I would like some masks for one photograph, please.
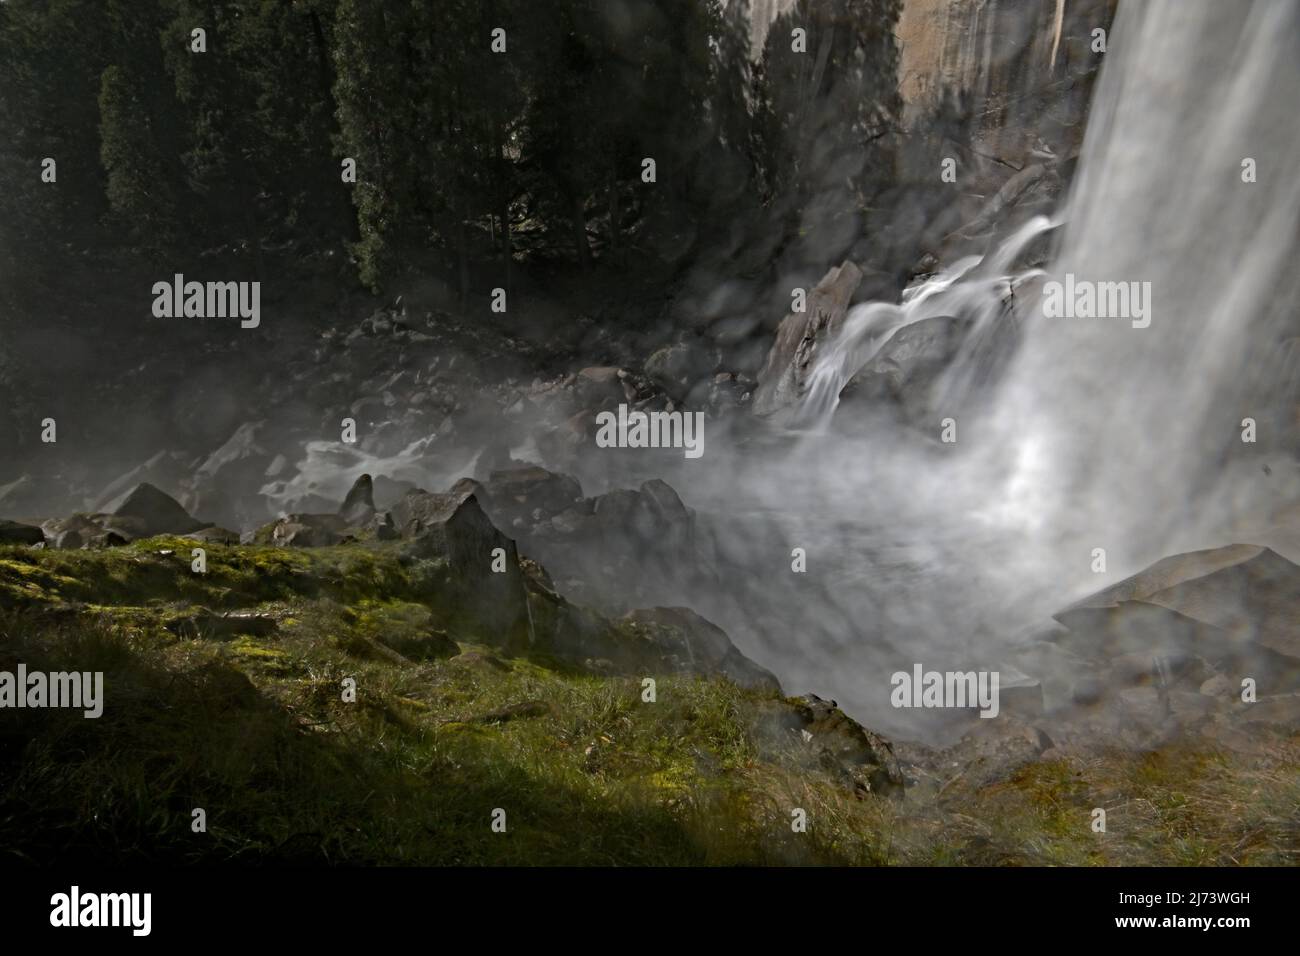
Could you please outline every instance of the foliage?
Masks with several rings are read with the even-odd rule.
[[[745,0],[554,0],[543,13],[525,0],[429,0],[398,4],[343,0],[10,0],[0,6],[0,113],[10,131],[0,161],[15,189],[3,199],[11,234],[49,247],[77,232],[172,251],[241,250],[260,271],[264,249],[332,246],[348,238],[363,283],[375,288],[407,269],[455,271],[464,295],[475,264],[492,262],[509,283],[512,263],[528,259],[622,263],[633,250],[675,263],[737,216],[752,220],[766,204],[784,229],[843,205],[853,217],[882,161],[873,146],[896,114],[894,33],[898,0],[804,1],[775,24],[759,68],[750,63],[749,6]],[[61,163],[58,187],[41,188],[38,163],[48,155]],[[789,53],[789,27],[797,21],[810,32],[808,55]],[[342,181],[343,158],[356,159],[357,182]],[[646,158],[656,161],[655,182],[641,178]],[[197,29],[205,31],[206,51],[191,48]],[[497,29],[504,31],[505,52],[492,49]]]

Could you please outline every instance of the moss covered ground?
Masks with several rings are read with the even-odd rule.
[[[514,865],[953,864],[1295,864],[1300,852],[1300,740],[1283,738],[1248,756],[1178,746],[1141,755],[1101,752],[1034,763],[975,789],[953,780],[916,783],[902,801],[853,794],[831,770],[802,755],[798,736],[771,732],[770,714],[786,706],[776,691],[748,691],[720,678],[658,675],[652,703],[640,678],[593,673],[541,657],[505,657],[439,601],[440,570],[376,546],[303,550],[207,545],[207,573],[190,571],[190,540],[158,538],[100,552],[0,548],[0,669],[103,671],[104,716],[86,720],[78,710],[0,709],[0,853],[12,861]],[[1091,831],[1091,809],[1108,808],[1108,833]],[[806,833],[791,827],[795,807],[807,811]],[[195,808],[205,811],[206,833],[193,829]]]

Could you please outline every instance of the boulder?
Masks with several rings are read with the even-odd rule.
[[[240,543],[240,535],[232,530],[211,526],[182,536],[200,543],[213,543],[225,545],[235,545]]]
[[[361,474],[348,492],[338,514],[350,525],[365,525],[375,516],[374,491],[372,477],[368,474]]]
[[[8,520],[0,519],[0,544],[12,544],[31,545],[44,543],[45,537],[41,528]]]
[[[914,422],[922,421],[931,413],[932,387],[956,354],[969,328],[969,322],[952,316],[936,316],[917,321],[896,331],[869,362],[851,378],[841,391],[841,407],[847,409],[862,403],[887,403],[900,411],[905,419]]]
[[[1290,689],[1300,683],[1300,567],[1266,547],[1240,544],[1171,556],[1116,584],[1086,598],[1054,616],[1071,631],[1063,640],[1082,655],[1112,657],[1134,653],[1180,660],[1197,656],[1220,670],[1237,673],[1242,668],[1260,667]]]
[[[627,399],[620,375],[621,369],[616,366],[586,367],[578,372],[573,388],[579,402],[586,407],[597,407],[608,401],[619,402]]]
[[[1062,659],[1054,664],[1048,655],[1016,658],[1045,680],[1069,679],[1068,698],[1076,716],[1101,721],[1099,733],[1116,734],[1131,743],[1145,745],[1201,725],[1212,709],[1239,696],[1242,677],[1255,677],[1262,692],[1276,695],[1300,689],[1300,568],[1267,548],[1242,544],[1170,556],[1054,615],[1064,629],[1045,636],[1043,643],[1058,646]]]
[[[891,745],[887,740],[864,727],[839,709],[836,702],[809,694],[787,701],[797,722],[795,726],[805,742],[819,752],[826,762],[841,769],[856,791],[901,798],[904,788],[904,777]]]
[[[487,506],[497,520],[509,528],[517,519],[529,524],[536,520],[533,513],[540,512],[537,518],[547,517],[562,512],[583,496],[581,485],[573,476],[554,473],[538,466],[493,470],[484,486]]]
[[[703,341],[693,340],[678,342],[658,349],[649,356],[644,364],[643,369],[646,379],[677,401],[684,400],[698,381],[711,378],[720,361],[721,356]],[[636,393],[642,397],[646,395],[645,389],[637,389]]]
[[[617,489],[592,498],[582,498],[577,480],[536,467],[496,473],[483,488],[485,507],[497,525],[509,528],[523,550],[543,562],[573,597],[580,593],[583,600],[611,613],[679,599],[685,588],[698,584],[700,564],[695,545],[695,517],[668,483],[653,478],[636,489]]]
[[[122,501],[129,492],[145,483],[177,496],[181,494],[190,477],[189,462],[182,453],[161,451],[136,467],[121,475],[104,487],[94,501],[94,506],[98,511],[113,512],[116,503]]]
[[[666,482],[660,479],[650,479],[641,484],[639,490],[654,521],[654,532],[661,549],[694,549],[694,514],[685,505],[675,490]]]
[[[392,510],[393,521],[401,537],[409,541],[405,554],[412,559],[437,559],[445,561],[450,575],[451,605],[457,608],[462,625],[476,629],[481,641],[516,653],[532,645],[533,635],[524,580],[515,543],[498,530],[479,505],[476,494],[436,493],[417,490],[409,492]]]
[[[105,520],[105,524],[113,529],[129,533],[134,537],[150,537],[161,534],[185,534],[208,526],[191,516],[177,501],[153,485],[146,482],[138,485],[107,508],[111,518]]]
[[[77,513],[67,518],[50,520],[43,523],[41,527],[46,537],[46,546],[54,549],[67,550],[108,547],[125,545],[130,540],[129,536],[116,529],[107,528],[98,520],[107,516]]]
[[[661,607],[635,610],[614,621],[590,608],[573,603],[556,592],[544,568],[528,558],[522,562],[539,651],[600,673],[637,675],[658,674],[691,674],[727,677],[738,685],[780,692],[780,685],[774,675],[740,653],[723,630],[687,608]]]
[[[735,647],[725,631],[687,607],[657,607],[630,611],[621,619],[639,637],[653,648],[651,654],[658,658],[658,666],[669,671],[723,676],[744,687],[780,691],[780,684],[772,673],[748,658]]]
[[[282,517],[258,529],[253,538],[254,543],[282,547],[326,547],[341,543],[352,536],[352,529],[342,516],[331,514],[294,513]]]
[[[752,404],[754,415],[769,416],[793,406],[803,397],[807,384],[807,379],[822,348],[836,337],[842,326],[852,297],[862,279],[862,272],[854,263],[846,261],[838,267],[831,269],[808,295],[805,313],[788,313],[780,324],[759,376]]]

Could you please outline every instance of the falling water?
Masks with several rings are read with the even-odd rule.
[[[969,383],[975,347],[1006,313],[1007,298],[1026,281],[1043,273],[1041,269],[1028,269],[1009,275],[1007,270],[1033,241],[1060,224],[1042,216],[1035,216],[1014,232],[990,256],[965,256],[935,275],[906,288],[899,304],[875,302],[856,305],[847,315],[838,339],[819,359],[809,378],[798,422],[823,429],[829,423],[839,403],[840,393],[855,373],[870,361],[898,330],[927,318],[956,314],[972,318],[974,323],[941,388],[955,390]]]
[[[1007,515],[1034,507],[1033,526],[1049,531],[1048,548],[1109,547],[1129,562],[1157,557],[1172,548],[1201,546],[1266,498],[1295,498],[1294,433],[1298,315],[1295,261],[1300,213],[1300,182],[1290,169],[1300,146],[1293,98],[1300,87],[1300,4],[1278,0],[1225,4],[1211,0],[1124,2],[1114,23],[1077,176],[1049,273],[1008,271],[1027,244],[1056,224],[1039,216],[984,259],[965,258],[906,292],[901,303],[868,303],[851,310],[840,337],[816,365],[802,411],[804,422],[825,426],[835,410],[842,387],[898,329],[928,316],[961,314],[976,318],[966,348],[934,390],[940,406],[965,410],[975,341],[1008,316],[1007,295],[1031,278],[1150,284],[1150,327],[1124,317],[1048,318],[1037,305],[1028,311],[1024,338],[978,436],[954,482],[1001,473],[987,494],[1004,502]],[[1241,442],[1242,421],[1257,422],[1257,444]],[[1263,467],[1280,454],[1280,469]]]
[[[1208,0],[1122,3],[1100,81],[1054,274],[1109,281],[1151,282],[1151,319],[1147,329],[1121,319],[1041,319],[1032,325],[1000,403],[1006,441],[1038,446],[1050,467],[1039,479],[1053,486],[1052,522],[1141,559],[1172,549],[1199,546],[1233,519],[1254,485],[1263,496],[1295,495],[1294,466],[1263,482],[1264,455],[1294,453],[1294,370],[1284,366],[1287,339],[1300,334],[1295,260],[1300,216],[1300,181],[1291,170],[1300,145],[1293,98],[1300,87],[1300,5],[1283,0],[1225,4]],[[1255,446],[1241,442],[1242,420],[1254,418],[1262,435]],[[1244,181],[1252,163],[1258,181]]]

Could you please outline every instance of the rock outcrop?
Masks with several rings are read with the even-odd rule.
[[[906,422],[917,423],[926,420],[932,410],[933,388],[938,378],[955,356],[969,328],[969,322],[952,316],[937,316],[917,321],[896,331],[866,365],[853,376],[840,392],[841,409],[845,410],[862,405],[895,409]]]
[[[721,674],[741,686],[780,690],[780,684],[775,676],[742,654],[723,630],[686,607],[657,607],[630,611],[622,620],[637,639],[644,640],[654,647],[660,666],[669,670],[705,674]]]
[[[618,489],[593,497],[585,497],[577,479],[530,466],[492,472],[486,483],[468,482],[462,488],[477,494],[494,523],[510,532],[524,551],[547,567],[566,593],[609,612],[673,600],[705,573],[695,540],[695,518],[672,487],[658,478],[643,482],[637,489]]]
[[[1172,556],[1055,614],[1058,625],[1044,630],[1016,650],[1016,664],[1042,681],[1043,711],[1063,740],[1086,740],[1089,735],[1113,735],[1117,741],[1144,746],[1192,733],[1226,734],[1264,713],[1273,722],[1295,711],[1288,703],[1300,686],[1300,567],[1265,547],[1242,544]]]
[[[153,485],[146,482],[138,485],[106,508],[111,517],[104,522],[114,531],[128,532],[131,537],[149,537],[161,534],[184,534],[208,526],[194,518],[174,499]]]
[[[44,534],[41,528],[8,520],[0,519],[0,544],[11,544],[30,545],[43,543],[45,538]]]
[[[635,675],[682,674],[725,677],[741,686],[780,693],[780,683],[772,673],[745,656],[722,629],[687,608],[663,607],[637,609],[613,620],[587,607],[570,602],[556,591],[544,568],[528,558],[522,562],[527,583],[537,650],[599,672]]]
[[[429,492],[418,490],[410,491],[392,510],[393,520],[402,538],[407,541],[404,552],[412,559],[444,561],[449,575],[450,600],[459,615],[475,622],[485,642],[514,652],[528,648],[534,642],[528,599],[515,542],[500,532],[480,507],[475,494]]]
[[[904,105],[903,123],[911,127],[940,105],[945,95],[966,99],[974,122],[973,149],[1023,168],[1038,140],[1057,143],[1058,153],[1078,150],[1093,80],[1105,55],[1093,52],[1093,29],[1110,27],[1117,0],[904,0],[898,25],[900,90]]]
[[[339,515],[351,525],[368,523],[376,515],[373,481],[369,474],[363,474],[357,478],[340,508]]]
[[[141,483],[111,504],[112,511],[91,513],[77,513],[65,518],[50,519],[42,523],[47,548],[74,549],[122,545],[136,539],[166,534],[185,535],[211,528],[212,524],[195,519],[174,499],[151,484]]]
[[[862,272],[852,261],[831,269],[808,295],[805,312],[791,312],[781,322],[758,379],[752,406],[755,415],[770,416],[789,408],[803,397],[808,381],[808,377],[822,348],[836,337],[842,326],[852,297],[862,279]]]
[[[904,795],[906,780],[891,743],[845,714],[834,700],[826,700],[814,694],[775,701],[759,726],[760,744],[791,748],[796,756],[807,764],[834,773],[846,787],[860,796],[871,794],[898,799]]]

